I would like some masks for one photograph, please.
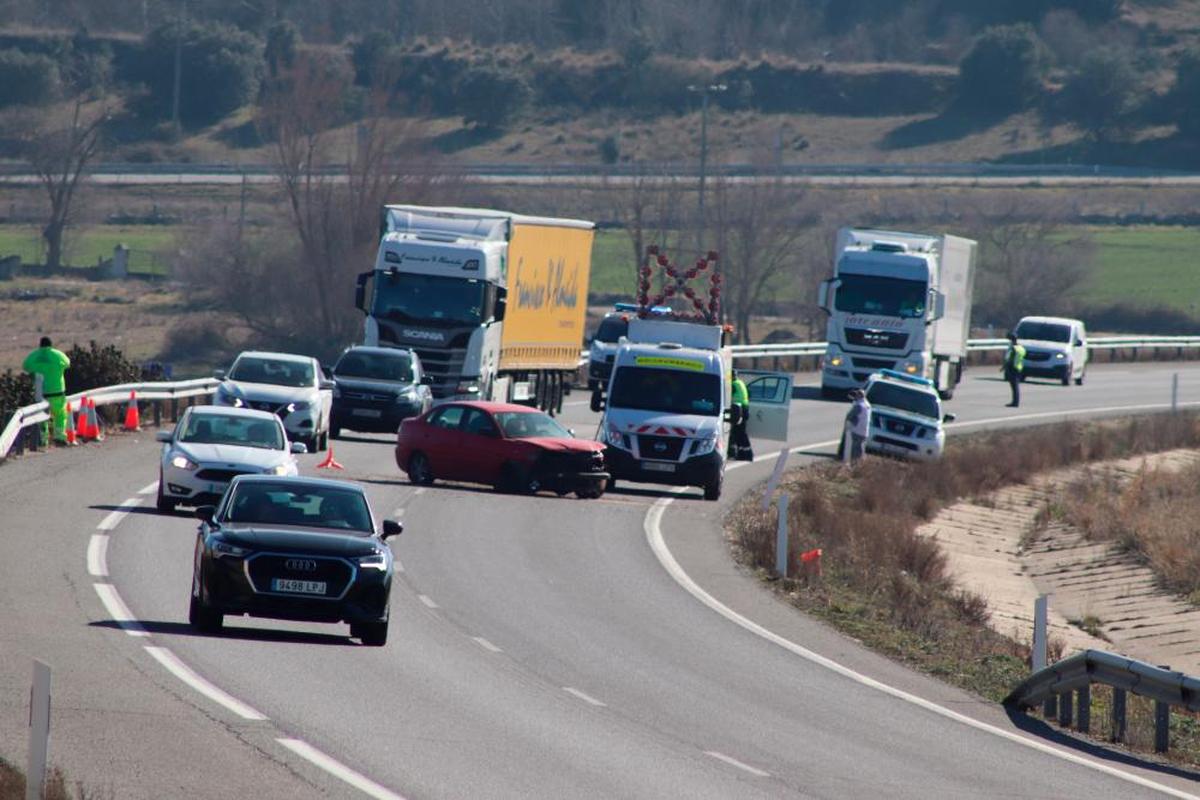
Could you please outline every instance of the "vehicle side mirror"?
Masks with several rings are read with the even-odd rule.
[[[390,519],[384,519],[382,529],[382,538],[385,540],[392,537],[400,535],[403,531],[403,525],[398,521]]]
[[[172,431],[160,431],[156,432],[155,437],[156,441],[164,443],[168,443],[172,441],[174,433],[173,429]]]
[[[956,415],[952,413],[948,413],[943,415],[942,422],[952,422],[958,419]]]
[[[212,523],[214,520],[216,510],[216,506],[210,505],[196,507],[194,514],[196,518],[204,522]]]
[[[421,376],[420,383],[422,385],[428,386],[432,386],[434,381],[431,375],[425,374]]]
[[[332,390],[334,387],[334,382],[330,380],[322,378],[319,382],[319,389],[323,391],[328,390]]]
[[[947,299],[945,294],[936,290],[931,292],[931,313],[928,318],[931,321],[942,319],[945,316]]]
[[[1084,346],[1083,340],[1079,339],[1078,338],[1075,342],[1075,347],[1080,347]]]
[[[576,429],[571,428],[567,429],[567,431],[570,436],[574,438],[577,435],[575,430]]]
[[[226,375],[226,371],[222,369],[218,369],[213,371],[213,377],[218,380],[224,380]]]
[[[370,272],[360,273],[357,278],[355,293],[355,307],[364,313],[367,313],[366,304],[366,290],[368,281],[372,279],[374,275],[373,271]]]
[[[507,290],[503,287],[497,287],[497,291],[495,304],[494,319],[497,322],[502,322],[506,316],[507,298]]]
[[[290,452],[294,454],[305,454],[308,452],[306,443],[301,442],[290,442]]]

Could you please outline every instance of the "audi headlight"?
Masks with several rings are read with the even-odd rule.
[[[187,471],[193,471],[198,468],[198,464],[194,462],[182,454],[176,454],[171,460],[171,464],[173,467]]]
[[[230,557],[235,558],[243,558],[251,552],[248,548],[241,547],[222,541],[215,541],[212,546],[212,552],[214,558]]]
[[[364,569],[372,569],[386,572],[388,559],[386,551],[376,551],[375,553],[357,558],[356,562],[359,568]]]
[[[694,444],[693,455],[704,455],[710,453],[716,448],[718,438],[714,435],[699,440]]]

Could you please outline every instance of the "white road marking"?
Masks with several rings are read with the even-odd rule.
[[[482,647],[487,650],[494,653],[499,653],[503,652],[501,648],[498,647],[483,637],[472,637],[473,640]]]
[[[116,528],[120,523],[129,513],[134,508],[140,504],[140,498],[135,497],[127,499],[119,505],[117,509],[113,511],[109,514],[98,524],[97,529],[103,531],[110,531]]]
[[[577,689],[570,687],[563,687],[564,691],[591,705],[598,707],[606,707],[606,704],[599,700]]]
[[[138,493],[140,495],[146,495],[156,493],[158,486],[158,482],[157,480],[139,490]]]
[[[405,512],[405,507],[397,507],[393,513],[393,517],[397,518],[402,516]]]
[[[190,687],[244,719],[254,721],[266,721],[267,717],[248,705],[228,694],[197,674],[170,651],[163,647],[145,646],[145,650],[170,672]]]
[[[423,594],[419,594],[418,599],[425,605],[429,608],[433,609],[437,609],[439,606],[428,596]]]
[[[734,767],[759,777],[770,777],[770,773],[760,770],[731,757],[716,751],[705,751],[705,754],[710,756]]]
[[[87,566],[90,575],[97,577],[108,577],[106,554],[109,537],[104,534],[93,534],[90,538],[87,553]]]
[[[700,587],[681,567],[667,546],[661,528],[662,516],[675,497],[665,497],[657,500],[648,511],[644,519],[644,531],[649,545],[662,566],[682,588],[703,604],[735,624],[798,656],[860,684],[874,689],[943,717],[1074,764],[1086,767],[1133,784],[1179,798],[1196,798],[1196,795],[1162,784],[976,719],[864,675],[772,632],[727,607]],[[1168,408],[1170,404],[1148,404],[1014,415],[952,424],[946,427],[963,427],[997,422],[1125,411],[1136,411]],[[792,453],[836,445],[837,439],[793,447]],[[768,460],[776,454],[765,454],[755,458],[755,462]],[[683,487],[668,490],[677,495],[683,492]],[[1180,405],[1200,405],[1194,402]],[[743,465],[734,464],[728,470]]]
[[[132,636],[146,637],[150,635],[133,615],[117,593],[115,587],[108,583],[94,583],[94,588],[112,620],[116,622],[126,633]]]
[[[319,768],[377,800],[404,800],[403,796],[386,788],[353,770],[301,740],[286,738],[278,738],[277,742]]]
[[[565,401],[563,404],[564,407],[569,407],[589,405],[590,400],[581,400],[579,401]]]
[[[425,491],[425,487],[419,487],[414,490],[414,496],[420,495],[424,493]]]
[[[400,573],[405,572],[404,566],[399,558],[393,555],[394,571]]]

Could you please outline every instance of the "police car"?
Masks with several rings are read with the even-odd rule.
[[[627,335],[630,318],[637,315],[640,307],[633,303],[618,302],[614,306],[614,310],[605,314],[590,341],[589,350],[588,389],[604,391],[607,387],[616,353],[621,339]],[[655,306],[650,309],[651,313],[657,315],[670,314],[671,308],[664,306]]]
[[[940,458],[943,452],[945,435],[943,424],[955,420],[955,414],[942,414],[941,399],[931,380],[890,370],[883,370],[869,375],[865,389],[867,399],[871,405],[871,419],[866,451],[913,460],[934,460]]]

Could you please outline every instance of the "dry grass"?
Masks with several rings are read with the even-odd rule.
[[[89,790],[81,783],[69,784],[63,772],[57,768],[51,768],[47,774],[43,792],[43,800],[100,800],[106,796]],[[0,800],[24,800],[26,787],[24,774],[0,757]]]
[[[1172,760],[1190,765],[1200,765],[1200,714],[1172,706],[1169,729],[1169,754]],[[1154,748],[1155,728],[1155,703],[1150,699],[1127,693],[1126,698],[1126,729],[1124,743],[1129,749],[1144,753],[1152,753]],[[1091,687],[1091,735],[1102,740],[1113,741],[1114,728],[1111,720],[1112,700],[1112,688],[1098,684]]]
[[[1139,555],[1153,570],[1169,590],[1194,599],[1200,598],[1200,532],[1195,523],[1200,516],[1200,462],[1180,469],[1144,467],[1130,479],[1112,470],[1101,470],[1077,482],[1063,493],[1062,502],[1066,510],[1066,520],[1094,540],[1112,542]]]
[[[982,598],[956,585],[947,574],[945,557],[936,541],[916,535],[917,527],[960,498],[977,496],[1058,467],[1200,444],[1200,416],[1179,413],[1084,424],[1074,423],[956,438],[940,462],[917,465],[870,457],[851,469],[838,464],[792,471],[782,487],[792,495],[789,510],[789,574],[802,577],[782,583],[797,605],[824,618],[876,648],[990,698],[1000,700],[1025,673],[1028,645],[988,629],[987,605]],[[739,560],[766,573],[774,564],[776,511],[763,512],[758,498],[746,497],[729,521]],[[820,579],[805,578],[797,561],[798,554],[814,548],[823,549],[824,574]]]

